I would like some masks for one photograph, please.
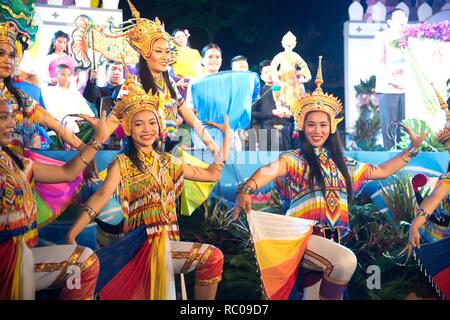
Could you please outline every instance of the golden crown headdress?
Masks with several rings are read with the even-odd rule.
[[[125,73],[126,71],[126,80],[121,90],[122,94],[121,98],[115,104],[114,113],[120,121],[126,135],[130,137],[131,131],[132,119],[136,113],[144,110],[148,110],[154,113],[157,118],[160,130],[161,139],[165,137],[164,108],[164,98],[158,94],[153,95],[150,91],[148,95],[139,83],[138,85],[130,73],[123,57],[122,57]]]
[[[18,29],[16,25],[12,22],[9,21],[0,23],[0,42],[5,42],[12,46],[13,47],[15,47],[15,44],[18,33]]]
[[[329,115],[331,123],[331,133],[335,133],[337,126],[344,118],[335,118],[342,110],[342,104],[339,99],[330,94],[324,93],[321,88],[322,83],[323,85],[322,68],[321,64],[322,62],[322,56],[319,56],[319,65],[315,82],[317,87],[314,92],[307,94],[293,103],[291,110],[294,115],[298,129],[303,131],[305,117],[310,112],[317,111],[321,111],[325,112]]]
[[[137,10],[133,5],[130,0],[127,0],[129,4],[131,10],[132,16],[135,18],[128,21],[130,22],[134,22],[132,28],[126,32],[127,38],[128,41],[133,48],[141,54],[144,58],[148,58],[151,54],[153,50],[153,45],[155,41],[162,38],[168,41],[171,48],[176,48],[176,45],[172,36],[166,32],[164,28],[164,24],[157,18],[153,21],[140,17],[140,14]]]
[[[447,149],[450,149],[450,143],[448,147],[445,143],[450,142],[450,112],[448,108],[448,104],[446,103],[433,84],[432,85],[434,89],[440,105],[442,110],[443,109],[446,113],[446,124],[444,128],[439,131],[436,135],[436,140],[440,143],[447,147]]]

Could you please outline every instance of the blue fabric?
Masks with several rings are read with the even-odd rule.
[[[32,99],[36,101],[45,109],[46,109],[42,96],[42,94],[41,89],[37,86],[33,84],[26,82],[15,82],[13,86],[17,88],[28,94]]]
[[[234,131],[238,129],[247,129],[251,123],[251,113],[252,103],[259,98],[260,84],[259,78],[257,74],[253,72],[241,72],[225,71],[219,73],[207,76],[192,83],[191,88],[192,101],[195,109],[197,110],[199,120],[204,121],[211,121],[219,123],[223,123],[224,115],[228,115],[230,127]],[[222,140],[222,134],[217,128],[206,128],[217,144]]]
[[[106,284],[112,280],[119,271],[123,269],[130,260],[135,256],[147,239],[147,234],[145,225],[129,233],[119,240],[107,246],[95,251],[99,259],[100,265],[100,271],[95,292],[100,292]]]
[[[417,257],[426,269],[427,273],[433,277],[444,270],[450,267],[450,236],[439,241],[434,242],[426,244],[422,244],[419,249],[414,249]]]

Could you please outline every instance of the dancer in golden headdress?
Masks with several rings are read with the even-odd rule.
[[[420,247],[420,233],[425,233],[427,240],[437,241],[450,236],[450,228],[449,224],[450,218],[450,171],[438,178],[439,180],[433,191],[421,204],[416,216],[412,222],[410,227],[408,243],[405,248],[410,256],[413,249]],[[445,127],[436,134],[436,140],[443,145],[450,151],[450,111],[447,104],[437,91],[436,91],[441,107],[445,112],[447,121]],[[433,214],[440,204],[442,204],[442,210],[437,214]],[[433,219],[428,219],[433,216]]]
[[[195,294],[197,299],[214,299],[218,284],[221,279],[223,256],[219,249],[207,244],[184,242],[180,242],[176,211],[176,201],[183,187],[183,178],[196,181],[217,181],[220,177],[223,166],[227,156],[231,137],[227,118],[223,125],[210,123],[225,133],[224,142],[216,160],[207,169],[184,164],[177,158],[160,150],[161,139],[165,134],[166,128],[163,116],[165,112],[164,96],[148,94],[128,75],[123,89],[126,93],[116,104],[113,114],[119,119],[128,140],[129,150],[117,156],[110,166],[103,186],[88,201],[78,220],[67,235],[67,243],[73,243],[78,235],[95,217],[106,204],[115,192],[122,203],[123,216],[119,239],[103,248],[98,253],[101,264],[100,278],[98,290],[101,299],[174,299],[173,273],[196,271],[196,281]]]
[[[85,121],[89,122],[96,132],[96,137],[89,146],[85,146],[77,156],[63,166],[57,166],[38,163],[24,157],[14,152],[9,146],[13,138],[13,132],[15,128],[15,114],[8,101],[1,99],[0,104],[0,262],[0,300],[34,299],[35,291],[50,288],[62,288],[61,299],[92,299],[95,289],[99,267],[97,256],[90,249],[75,245],[59,245],[43,247],[36,247],[38,241],[37,234],[37,208],[32,189],[35,181],[42,183],[57,183],[74,180],[77,175],[86,167],[100,148],[100,142],[106,139],[106,114],[103,114],[100,120],[95,120],[91,117],[80,115]],[[70,275],[74,273],[78,274],[78,278],[70,280]]]
[[[316,82],[317,87],[313,93],[306,95],[294,103],[292,109],[297,125],[300,130],[300,149],[282,153],[278,160],[258,170],[239,187],[235,218],[241,210],[251,213],[251,194],[275,179],[276,185],[281,196],[288,206],[286,215],[317,221],[312,235],[308,241],[301,265],[305,269],[320,272],[316,282],[305,281],[305,299],[340,299],[356,267],[356,258],[353,252],[339,244],[339,239],[347,233],[349,224],[348,213],[348,204],[357,190],[369,179],[381,179],[386,178],[405,166],[415,155],[425,136],[425,132],[418,138],[409,128],[405,127],[411,139],[411,147],[392,159],[378,166],[358,162],[343,155],[343,149],[337,133],[337,125],[343,118],[336,118],[342,109],[342,104],[337,98],[322,91],[322,76],[320,59]],[[335,240],[330,242],[327,238]]]
[[[168,143],[176,138],[177,128],[183,120],[192,128],[193,128],[212,152],[217,153],[219,149],[190,108],[185,104],[184,100],[179,93],[174,82],[169,76],[168,72],[169,66],[172,56],[172,48],[176,48],[173,38],[165,31],[164,26],[158,18],[153,21],[140,17],[140,13],[136,9],[129,0],[128,1],[134,19],[129,21],[133,24],[124,30],[127,40],[132,47],[140,54],[139,63],[139,76],[143,87],[146,92],[155,94],[158,93],[164,100],[164,119],[169,139],[166,143],[166,151],[170,151],[172,146]],[[112,115],[109,120],[111,130],[115,130],[118,124],[117,118]]]

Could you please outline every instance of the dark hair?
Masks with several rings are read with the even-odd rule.
[[[141,159],[139,158],[138,153],[138,149],[137,149],[131,136],[127,136],[125,144],[127,145],[127,149],[124,153],[131,161],[141,172],[145,172],[145,169]],[[156,152],[161,152],[160,141],[159,139],[155,140],[155,141],[152,146],[153,148]]]
[[[153,94],[158,94],[158,89],[155,83],[155,81],[150,71],[146,60],[141,54],[139,58],[138,68],[140,80],[143,87],[147,93],[151,88]],[[165,82],[170,92],[172,99],[177,99],[177,94],[171,83],[168,71],[162,73]]]
[[[7,76],[9,77],[4,78],[4,83],[10,93],[13,94],[13,95],[17,102],[19,109],[19,110],[23,112],[24,108],[24,103],[23,105],[22,97],[20,93],[20,90],[15,87],[12,80],[11,76]]]
[[[183,32],[187,37],[187,46],[190,47],[190,43],[189,38],[185,31],[185,29],[183,29],[177,28],[173,30],[171,35],[173,36],[171,37],[175,37],[176,33],[179,32]]]
[[[47,56],[48,55],[53,54],[55,51],[55,43],[58,38],[62,37],[67,39],[67,41],[69,41],[69,35],[66,33],[60,30],[54,34],[54,35],[51,42]],[[69,54],[68,49],[68,42],[64,52],[64,53]]]
[[[211,49],[217,49],[220,53],[221,55],[222,53],[222,51],[218,45],[213,43],[211,43],[209,44],[204,47],[203,48],[201,52],[202,58],[204,58],[206,54],[207,51]]]
[[[405,11],[403,9],[399,8],[395,8],[393,9],[386,14],[386,21],[391,20],[392,18],[393,13],[398,12],[396,11],[400,11],[402,12],[406,15],[407,15]]]
[[[259,63],[259,69],[261,73],[263,68],[271,65],[271,61],[269,60],[264,60]]]
[[[331,157],[338,169],[345,179],[349,206],[353,196],[352,185],[349,172],[344,158],[342,145],[337,132],[330,134],[323,146],[329,151]],[[310,169],[310,174],[308,182],[309,187],[312,188],[316,183],[319,184],[321,190],[325,198],[325,184],[318,158],[314,151],[313,147],[307,140],[303,130],[300,133],[300,148],[302,152],[302,155],[305,159]]]
[[[109,71],[108,70],[111,65],[121,65],[123,64],[112,60],[107,60],[105,67],[105,71]]]
[[[21,169],[19,170],[24,170],[24,165],[22,161],[15,152],[8,147],[4,146],[2,146],[2,150],[10,156],[15,164]]]
[[[233,59],[232,57],[231,64],[238,61],[247,61],[247,58],[245,56],[241,55],[239,55],[235,56]]]

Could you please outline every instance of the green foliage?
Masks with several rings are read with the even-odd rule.
[[[370,78],[365,80],[366,81],[360,80],[360,84],[359,84],[354,87],[357,93],[357,95],[360,94],[371,94],[375,92],[376,77],[372,75]]]
[[[253,253],[253,247],[250,241],[248,223],[245,215],[241,215],[235,222],[231,219],[231,213],[221,201],[217,199],[211,199],[193,213],[191,217],[180,216],[179,221],[182,237],[182,241],[193,241],[211,244],[221,249],[224,254],[225,261],[222,281],[219,286],[217,294],[217,299],[261,299],[260,281],[257,268],[256,259]],[[188,298],[195,296],[193,291],[195,279],[194,273],[190,273],[185,276],[188,290]]]
[[[424,152],[428,151],[429,152],[439,152],[446,151],[446,149],[443,145],[436,141],[435,134],[431,128],[427,124],[425,121],[417,119],[407,119],[402,122],[412,129],[416,134],[420,134],[425,130],[427,130],[427,134],[419,150]],[[402,149],[406,148],[410,145],[410,140],[408,134],[402,130],[401,139],[398,145]]]
[[[381,189],[381,194],[388,208],[390,209],[394,216],[394,220],[398,222],[403,221],[411,222],[414,217],[414,209],[413,204],[414,194],[409,173],[405,173],[401,172],[401,173],[393,175],[386,179],[380,183]]]
[[[368,80],[361,80],[359,84],[355,86],[358,102],[357,106],[359,109],[360,114],[355,124],[355,132],[353,136],[356,145],[359,150],[380,150],[383,148],[376,143],[378,133],[380,129],[379,108],[378,100],[375,93],[375,83],[376,79],[375,76],[371,76]]]
[[[350,219],[351,230],[348,236],[344,238],[343,244],[356,254],[358,262],[357,268],[348,286],[349,299],[366,300],[393,300],[404,299],[409,293],[414,292],[421,297],[436,297],[435,293],[429,284],[427,279],[422,273],[415,262],[411,259],[405,266],[401,266],[399,261],[394,257],[406,246],[408,227],[403,223],[398,223],[377,210],[374,204],[352,205]],[[381,271],[381,288],[370,290],[367,286],[367,268],[372,265],[377,265]]]

